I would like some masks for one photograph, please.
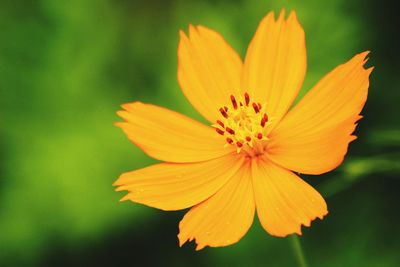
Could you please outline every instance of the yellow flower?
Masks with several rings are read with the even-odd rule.
[[[179,241],[181,245],[188,241],[196,240],[198,250],[206,246],[217,247],[233,244],[246,234],[253,221],[255,210],[264,229],[273,236],[283,237],[294,233],[301,234],[301,225],[308,226],[317,217],[321,219],[328,213],[326,203],[319,193],[294,173],[321,174],[336,168],[343,160],[350,142],[357,137],[352,135],[367,97],[371,69],[363,68],[368,52],[361,53],[334,69],[319,81],[294,107],[290,109],[301,87],[306,71],[306,53],[304,32],[293,11],[286,20],[283,10],[276,21],[272,12],[262,20],[249,46],[244,62],[218,33],[202,26],[190,26],[188,37],[181,31],[178,52],[178,80],[183,92],[192,105],[210,122],[211,128],[176,112],[157,106],[136,102],[123,105],[124,110],[117,113],[126,121],[118,123],[130,140],[150,156],[164,162],[142,169],[122,174],[115,184],[118,190],[126,190],[130,192],[121,200],[129,200],[163,210],[179,210],[191,207],[179,224]]]

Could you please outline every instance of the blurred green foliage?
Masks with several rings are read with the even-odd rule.
[[[88,266],[92,265],[135,266],[295,266],[288,240],[269,237],[256,221],[249,233],[236,246],[194,252],[192,244],[178,249],[176,237],[179,219],[183,212],[165,213],[135,204],[117,202],[123,194],[114,192],[111,185],[120,173],[145,166],[154,162],[133,146],[113,124],[119,120],[115,114],[120,104],[136,100],[162,105],[202,120],[181,94],[176,79],[176,52],[179,28],[186,30],[189,23],[204,25],[219,31],[242,56],[261,18],[270,10],[295,9],[306,31],[308,58],[308,72],[301,96],[329,70],[361,51],[372,50],[370,64],[377,66],[372,76],[369,99],[357,134],[360,138],[351,145],[347,159],[337,171],[318,177],[304,177],[327,197],[330,213],[323,222],[314,222],[312,228],[304,230],[302,241],[311,266],[398,266],[400,248],[398,223],[400,142],[398,73],[400,55],[392,53],[399,41],[390,32],[397,18],[387,3],[368,2],[354,1],[263,1],[259,0],[217,1],[152,0],[148,1],[108,0],[39,1],[1,0],[0,5],[0,133],[1,137],[0,190],[0,266]]]

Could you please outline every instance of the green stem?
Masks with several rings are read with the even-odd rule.
[[[295,234],[294,234],[289,237],[291,242],[294,253],[299,267],[306,267],[308,266],[305,259],[304,253],[302,249],[299,237]]]

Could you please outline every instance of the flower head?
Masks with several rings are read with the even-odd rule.
[[[290,108],[300,89],[306,72],[306,53],[304,32],[293,11],[286,20],[283,10],[276,20],[271,12],[261,22],[249,46],[244,62],[219,34],[202,26],[190,26],[188,37],[181,31],[178,52],[178,79],[183,92],[194,107],[210,122],[210,126],[204,125],[176,112],[153,105],[136,102],[123,105],[124,110],[117,113],[126,121],[118,123],[130,140],[150,156],[163,162],[146,168],[122,174],[115,184],[118,190],[125,190],[129,193],[121,200],[129,200],[164,210],[190,209],[179,224],[179,240],[181,245],[187,241],[196,240],[198,250],[206,246],[218,247],[235,243],[247,232],[253,221],[256,210],[262,226],[271,235],[283,237],[294,233],[301,234],[301,225],[308,226],[317,217],[321,219],[328,213],[326,203],[319,193],[294,173],[321,174],[336,168],[342,162],[349,143],[357,137],[352,135],[367,97],[371,69],[364,68],[368,52],[361,53],[334,69],[319,81],[294,107]]]

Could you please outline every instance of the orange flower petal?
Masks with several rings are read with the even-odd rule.
[[[175,210],[184,209],[193,206],[210,197],[226,183],[238,170],[244,160],[237,155],[231,155],[198,163],[185,163],[181,164],[167,163],[158,164],[123,174],[120,177],[113,185],[119,185],[116,191],[127,190],[130,192],[121,200],[129,200],[164,210]]]
[[[301,225],[310,226],[310,222],[317,217],[321,219],[328,213],[326,203],[319,193],[295,174],[276,165],[267,160],[259,159],[253,160],[252,171],[255,199],[258,217],[264,229],[272,235],[282,237],[295,233],[301,234]]]
[[[272,124],[269,129],[273,128],[285,114],[297,96],[303,82],[306,70],[306,56],[305,35],[303,30],[297,19],[295,12],[291,12],[286,22],[284,16],[285,12],[282,10],[276,22],[272,11],[261,21],[248,49],[244,64],[242,85],[245,91],[249,92],[251,97],[262,103],[266,102],[268,115],[272,118]]]
[[[180,41],[178,49],[178,78],[182,91],[195,108],[207,119],[214,123],[220,116],[218,109],[225,104],[229,102],[230,95],[240,92],[240,79],[242,67],[242,62],[240,58],[233,48],[228,45],[221,35],[216,32],[201,26],[194,27],[190,24],[189,34],[189,38],[182,32],[180,32]]]
[[[356,121],[360,119],[359,115],[366,101],[369,83],[369,78],[372,68],[366,70],[363,66],[366,62],[365,57],[369,53],[365,52],[355,56],[348,62],[336,68],[319,81],[287,115],[269,136],[271,140],[268,147],[268,158],[280,165],[297,172],[311,174],[320,174],[331,170],[339,165],[347,152],[348,144],[356,137],[351,135],[356,127]]]
[[[210,198],[194,207],[184,216],[179,226],[180,232],[178,236],[181,246],[188,240],[196,240],[197,246],[196,250],[202,249],[206,246],[215,247],[226,246],[237,242],[243,237],[250,227],[253,221],[255,208],[253,191],[250,173],[251,171],[249,161],[242,166],[239,172],[233,177],[214,195]]]
[[[171,162],[195,162],[207,160],[219,157],[227,154],[233,151],[231,147],[224,148],[225,142],[212,128],[204,125],[176,112],[157,106],[136,102],[123,105],[124,111],[119,111],[118,115],[122,117],[126,122],[117,123],[123,130],[131,141],[141,148],[145,152],[152,157],[161,160]]]

